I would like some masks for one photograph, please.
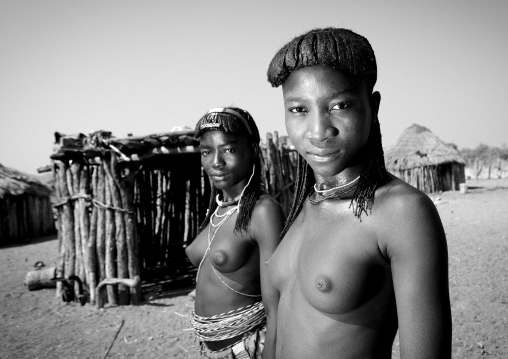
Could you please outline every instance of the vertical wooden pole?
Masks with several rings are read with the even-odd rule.
[[[97,233],[98,213],[100,210],[97,205],[91,204],[90,227],[89,226],[88,239],[86,245],[86,260],[85,264],[88,272],[88,280],[90,291],[90,304],[95,306],[96,300],[95,295],[96,290],[95,290],[98,283],[97,266],[98,268],[97,261],[96,247],[97,241]],[[98,174],[99,168],[95,167],[92,171],[91,187],[93,198],[97,199]]]
[[[57,212],[57,219],[58,243],[58,259],[56,267],[56,274],[55,274],[57,278],[63,278],[64,274],[65,256],[65,242],[62,224],[64,220],[63,207],[64,206],[60,205],[56,208]],[[53,164],[53,173],[55,180],[55,189],[58,200],[60,201],[63,199],[62,190],[62,177],[60,173],[62,169],[63,165],[60,161],[55,161]],[[61,298],[62,283],[57,281],[56,294],[57,298]]]
[[[106,232],[105,245],[105,268],[106,278],[116,278],[116,264],[115,266],[116,258],[115,231],[114,209],[107,209],[105,219]],[[107,164],[104,160],[103,165],[105,172],[105,189],[106,205],[112,208],[113,204],[111,190],[111,183],[112,179],[107,175]],[[118,305],[116,290],[115,286],[109,285],[107,287],[108,303],[112,305]]]
[[[124,217],[126,241],[128,256],[128,270],[129,278],[133,279],[137,276],[140,276],[140,265],[138,241],[138,235],[134,204],[134,177],[138,169],[125,169],[129,173],[124,177],[119,176],[118,167],[116,164],[117,171],[115,177],[118,181],[122,203],[122,207],[127,211],[123,213]],[[141,287],[140,283],[135,287],[130,287],[131,299],[132,304],[138,304],[141,300]]]
[[[64,211],[64,219],[62,222],[63,230],[65,241],[65,256],[64,275],[67,279],[70,275],[75,275],[75,264],[76,260],[75,245],[74,218],[73,204],[70,200],[70,193],[68,185],[72,184],[72,180],[68,180],[71,176],[67,162],[62,162],[59,173],[61,177],[61,193],[64,200],[68,200],[68,202],[63,205]]]
[[[88,245],[90,226],[90,202],[85,198],[78,199],[80,217],[79,218],[81,241],[82,264],[80,273],[83,277],[83,282],[89,283],[89,274],[90,270],[88,260],[89,255],[88,250]],[[79,193],[84,196],[90,194],[90,175],[88,166],[82,166],[80,174],[79,187]]]
[[[114,211],[116,250],[116,262],[117,278],[128,278],[126,237],[125,234],[125,226],[123,214],[120,210],[122,207],[122,203],[119,190],[115,178],[115,172],[117,171],[115,157],[116,159],[116,154],[112,153],[107,157],[105,159],[106,167],[106,171],[108,175],[110,192],[112,203],[116,209]],[[130,304],[130,292],[127,286],[119,284],[118,286],[119,302],[120,305],[125,305]]]
[[[96,167],[95,171],[97,174],[96,199],[99,203],[97,209],[97,223],[96,246],[97,255],[98,275],[98,283],[106,278],[105,262],[106,252],[106,210],[101,206],[106,204],[105,181],[106,181],[104,169],[102,163]]]
[[[75,274],[83,281],[85,281],[84,263],[83,258],[82,246],[81,225],[80,200],[73,199],[72,203],[73,207],[74,219],[74,251],[76,256],[75,265]],[[73,179],[70,183],[73,187],[69,187],[69,192],[71,196],[79,194],[80,190],[80,182],[82,166],[79,162],[75,161],[70,166],[69,176]],[[78,283],[75,283],[76,289],[75,287],[76,295],[78,292]]]

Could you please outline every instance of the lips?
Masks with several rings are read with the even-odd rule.
[[[228,175],[228,173],[226,172],[215,172],[211,174],[210,173],[210,177],[217,179],[222,179]]]
[[[322,151],[315,151],[307,152],[308,157],[309,157],[316,162],[326,162],[331,160],[335,158],[340,154],[340,150],[324,150]]]

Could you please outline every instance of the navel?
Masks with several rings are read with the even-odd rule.
[[[214,252],[212,257],[215,264],[219,266],[223,266],[227,261],[227,256],[225,252],[219,250]]]
[[[331,290],[332,284],[331,286],[331,281],[327,278],[317,278],[315,282],[315,285],[318,290],[322,292],[328,292]]]

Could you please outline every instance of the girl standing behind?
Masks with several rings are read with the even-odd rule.
[[[191,322],[200,345],[201,354],[208,358],[274,358],[278,292],[274,290],[267,278],[265,262],[269,259],[279,243],[283,222],[283,216],[279,204],[262,189],[260,163],[259,132],[253,119],[247,111],[232,107],[212,109],[200,119],[196,126],[196,137],[200,139],[201,162],[212,183],[211,198],[207,215],[195,240],[187,247],[186,252],[192,263],[197,266],[195,308],[192,314]]]

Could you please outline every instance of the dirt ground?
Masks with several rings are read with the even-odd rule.
[[[193,307],[193,300],[187,296],[188,289],[181,292],[150,297],[138,306],[110,307],[100,310],[87,304],[83,307],[75,303],[67,304],[56,298],[54,288],[30,292],[23,284],[26,273],[32,270],[35,262],[42,261],[48,266],[56,264],[57,244],[55,237],[47,237],[21,245],[0,248],[0,283],[2,290],[0,296],[0,358],[136,358],[199,358],[193,347],[193,338],[189,323],[189,314]],[[453,318],[453,358],[462,359],[486,357],[491,358],[508,358],[508,248],[508,180],[485,180],[481,181],[468,181],[469,193],[450,192],[431,196],[437,205],[447,234],[449,253],[450,292]],[[398,358],[398,340],[394,343],[393,358]]]

